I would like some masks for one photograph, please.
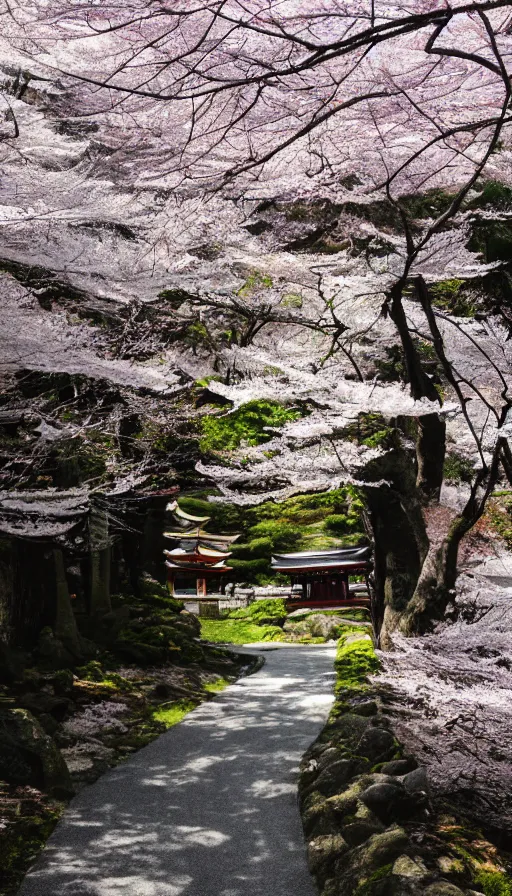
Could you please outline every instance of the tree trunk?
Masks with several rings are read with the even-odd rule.
[[[91,552],[90,567],[91,571],[90,578],[90,594],[89,609],[90,615],[95,617],[105,615],[111,612],[110,587],[110,577],[111,547],[109,537],[108,516],[104,510],[93,506],[91,510],[89,525]]]
[[[112,611],[110,596],[110,572],[111,550],[109,546],[103,549],[91,552],[91,579],[90,602],[90,616],[99,616],[107,614]]]
[[[423,368],[422,362],[410,332],[402,301],[403,284],[400,282],[395,285],[390,293],[391,302],[389,312],[398,332],[403,349],[407,375],[411,390],[411,394],[414,399],[426,398],[439,403],[440,398],[431,379]]]
[[[389,646],[388,632],[396,628],[414,593],[429,546],[421,507],[416,486],[416,472],[413,460],[403,448],[396,448],[373,460],[367,465],[361,476],[368,484],[364,489],[369,515],[374,537],[374,565],[377,591],[384,619],[381,634],[382,647]],[[385,484],[371,485],[384,480]]]
[[[436,412],[422,416],[418,418],[417,427],[416,453],[418,468],[416,484],[422,496],[427,503],[439,501],[443,479],[443,474],[446,445],[446,425]]]
[[[82,654],[79,635],[70,597],[64,564],[62,550],[56,547],[53,552],[55,571],[56,601],[56,611],[54,627],[55,635],[74,658],[80,658]]]

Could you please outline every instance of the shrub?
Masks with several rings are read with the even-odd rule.
[[[272,551],[276,552],[293,550],[300,543],[301,533],[297,527],[289,523],[279,520],[265,520],[250,528],[250,534],[259,538],[263,537],[270,539]]]
[[[344,535],[361,529],[361,522],[359,516],[353,515],[333,514],[326,517],[324,523],[326,529],[336,535]]]
[[[287,611],[285,601],[279,598],[274,599],[267,599],[255,601],[246,608],[232,611],[229,615],[229,619],[247,619],[256,624],[282,624],[287,616]]]
[[[490,205],[493,210],[500,209],[506,210],[512,206],[512,189],[504,184],[494,180],[490,180],[484,184],[481,192],[478,197],[472,200],[469,204],[471,208],[481,208]]]
[[[234,544],[231,548],[234,557],[239,559],[269,558],[272,552],[272,542],[270,538],[266,537],[252,539],[252,540],[244,544]]]
[[[237,581],[243,580],[250,582],[255,582],[259,573],[266,572],[269,566],[269,562],[267,558],[243,559],[230,558],[229,564],[235,572]]]

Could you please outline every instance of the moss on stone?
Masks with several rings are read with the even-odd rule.
[[[376,673],[379,669],[380,665],[375,653],[373,642],[367,631],[351,627],[342,634],[339,640],[335,662],[336,678],[336,693],[346,690],[364,692],[368,687],[367,679],[370,674]]]
[[[48,800],[40,794],[40,800],[31,815],[21,814],[9,824],[2,838],[2,863],[0,885],[0,893],[4,896],[13,896],[17,892],[22,880],[28,869],[36,859],[61,816],[65,807],[64,803]],[[23,800],[19,803],[23,807]]]
[[[244,283],[237,293],[241,297],[245,298],[253,295],[262,290],[272,289],[273,283],[272,277],[268,274],[254,269],[248,275]]]
[[[366,881],[358,886],[357,887],[354,892],[354,896],[376,896],[376,894],[381,892],[381,888],[380,884],[387,878],[391,876],[393,868],[393,863],[388,863],[371,874]]]
[[[211,682],[207,682],[204,686],[204,690],[208,693],[219,693],[226,689],[231,683],[227,678],[220,677],[215,680]]]

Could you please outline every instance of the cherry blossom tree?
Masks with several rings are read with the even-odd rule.
[[[418,492],[425,504],[439,499],[445,449],[445,426],[439,394],[418,350],[418,331],[432,344],[451,395],[457,400],[478,460],[467,502],[452,522],[440,544],[428,545],[419,533],[421,569],[416,585],[397,614],[388,608],[388,626],[415,630],[437,602],[441,608],[454,584],[459,541],[480,516],[499,475],[512,473],[506,429],[511,404],[507,363],[498,363],[484,347],[483,356],[500,385],[490,396],[454,362],[447,340],[452,321],[433,306],[431,286],[447,276],[471,277],[490,268],[464,247],[470,199],[483,178],[510,181],[510,64],[512,21],[507,0],[448,4],[432,0],[415,0],[414,4],[367,2],[276,0],[215,0],[209,3],[159,4],[138,0],[125,4],[80,2],[10,5],[4,16],[8,41],[66,83],[61,107],[79,105],[83,115],[94,115],[111,150],[110,164],[127,183],[159,186],[184,199],[201,189],[251,212],[273,198],[352,204],[394,221],[401,236],[383,257],[369,259],[367,274],[383,319],[390,319],[399,337],[411,398],[430,403],[431,413],[421,415],[416,442]],[[234,341],[248,346],[268,323],[316,329],[332,340],[326,355],[345,350],[359,378],[363,376],[348,346],[347,331],[354,329],[329,297],[320,316],[284,312],[264,294],[226,299],[204,292],[196,302],[245,322]],[[412,199],[421,195],[433,204],[430,212],[420,217]],[[459,334],[471,339],[463,326]]]

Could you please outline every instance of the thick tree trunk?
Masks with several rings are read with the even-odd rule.
[[[427,503],[439,501],[442,484],[446,445],[446,424],[437,413],[419,416],[417,426],[416,453],[418,468],[416,484],[423,498]]]
[[[409,454],[401,448],[397,448],[368,463],[362,475],[368,484],[364,489],[369,515],[374,537],[374,566],[377,592],[381,602],[384,620],[381,632],[381,646],[389,646],[388,632],[396,628],[402,615],[412,598],[428,549],[428,542],[422,510],[418,497],[415,465]],[[386,484],[370,485],[383,480]]]

